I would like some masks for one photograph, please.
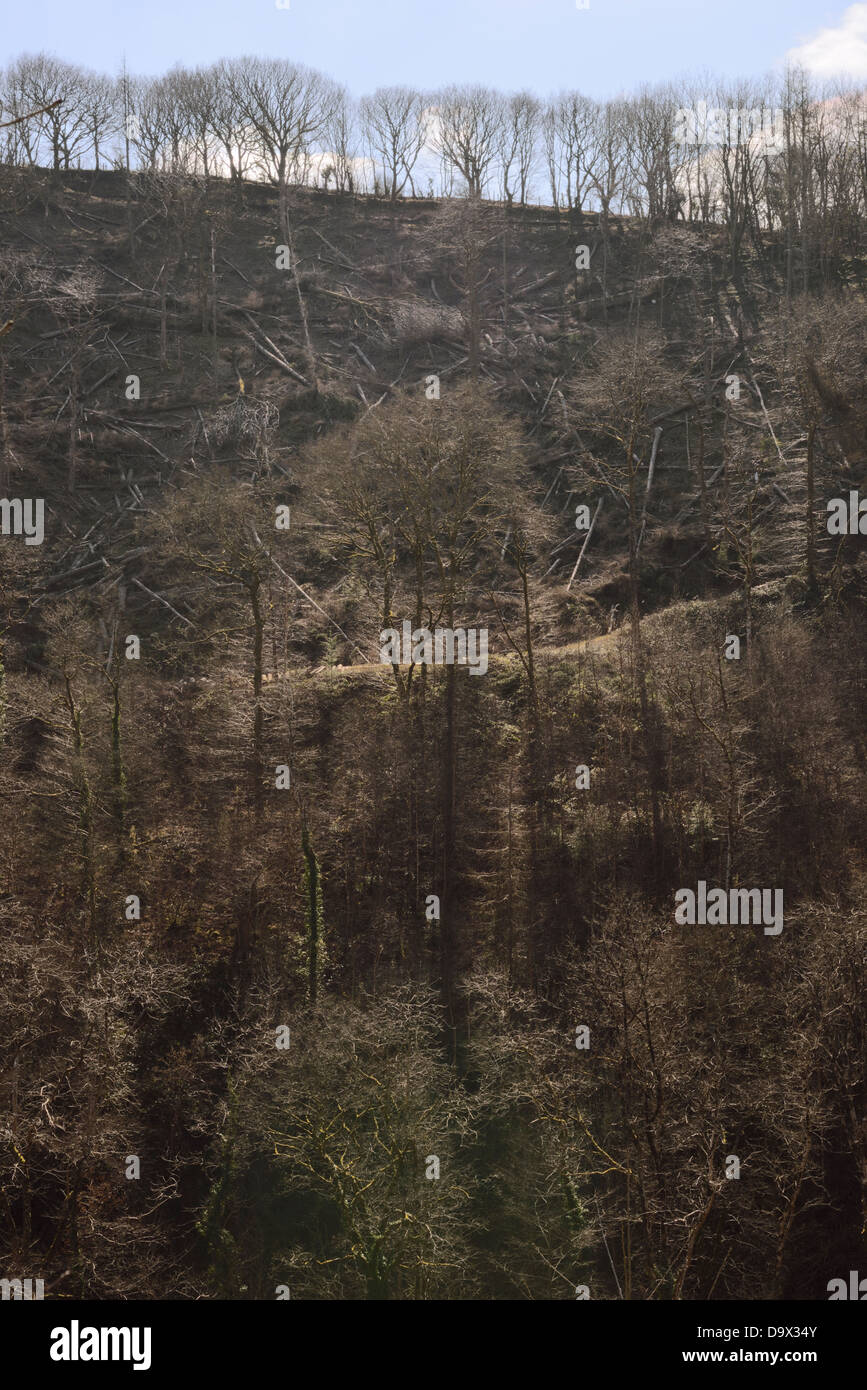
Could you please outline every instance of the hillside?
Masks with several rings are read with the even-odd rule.
[[[823,1298],[829,1277],[858,1266],[867,1216],[865,815],[865,556],[862,535],[830,533],[828,503],[867,488],[867,255],[857,226],[796,265],[784,232],[752,229],[737,246],[724,224],[501,205],[476,198],[388,200],[298,187],[282,216],[277,191],[262,184],[146,173],[0,169],[0,491],[8,499],[45,499],[42,544],[6,524],[0,542],[0,865],[6,1269],[42,1269],[52,1297],[270,1298],[281,1284],[296,1298],[563,1298],[726,1299]],[[675,894],[700,884],[783,893],[785,925],[677,922]],[[380,658],[383,630],[485,630],[486,668]]]

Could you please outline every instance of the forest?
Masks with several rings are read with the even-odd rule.
[[[151,79],[102,77],[45,55],[23,55],[0,75],[0,1274],[44,1279],[46,1298],[199,1300],[827,1300],[830,1282],[867,1268],[867,732],[867,520],[867,105],[863,89],[815,89],[800,72],[772,86],[658,86],[612,102],[454,86],[437,93],[385,87],[357,102],[326,76],[284,59],[241,58]]]

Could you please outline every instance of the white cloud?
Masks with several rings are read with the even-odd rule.
[[[846,76],[858,79],[867,78],[867,2],[849,6],[837,27],[821,29],[813,38],[789,50],[786,58],[820,77]]]

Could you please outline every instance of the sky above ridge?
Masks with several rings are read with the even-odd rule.
[[[0,57],[4,63],[24,52],[48,51],[60,58],[113,74],[125,57],[131,72],[158,75],[178,63],[190,66],[247,53],[287,57],[322,70],[357,94],[397,82],[428,89],[450,82],[479,82],[505,90],[529,89],[541,95],[570,87],[597,98],[616,96],[646,84],[708,71],[722,77],[759,77],[795,58],[820,77],[840,75],[867,80],[867,2],[848,6],[812,0],[592,0],[586,10],[573,0],[287,0],[189,0],[39,0],[38,5],[12,5],[10,0],[3,16]]]

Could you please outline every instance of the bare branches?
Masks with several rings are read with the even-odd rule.
[[[63,98],[58,98],[47,105],[22,115],[17,116],[8,121],[0,122],[0,129],[8,128],[28,120],[32,119],[37,116],[52,111],[62,104]]]

